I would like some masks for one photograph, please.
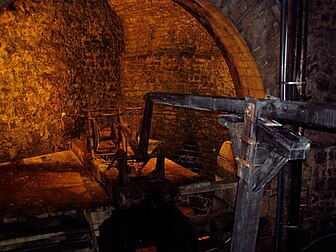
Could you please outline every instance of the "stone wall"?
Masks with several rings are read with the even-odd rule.
[[[124,1],[110,0],[111,6],[121,18],[124,24],[125,48],[121,63],[122,75],[122,82],[120,102],[120,106],[144,106],[143,96],[148,92],[154,91],[214,95],[226,95],[235,96],[234,86],[225,60],[212,38],[203,27],[193,16],[171,0],[135,1],[128,0]],[[210,175],[214,175],[216,168],[216,157],[222,143],[229,138],[227,133],[219,126],[215,115],[211,113],[197,112],[190,110],[160,106],[156,106],[154,110],[152,133],[150,137],[163,141],[168,154],[172,158],[177,160],[176,154],[188,140],[188,136],[193,138],[200,147],[200,163],[204,172]],[[126,118],[133,129],[137,129],[141,118],[141,114]]]
[[[66,147],[66,137],[73,137],[72,132],[79,132],[82,124],[70,114],[81,113],[86,108],[117,105],[134,107],[143,105],[142,96],[149,91],[159,91],[221,95],[234,95],[233,85],[225,61],[215,44],[202,26],[185,10],[171,1],[126,1],[109,0],[111,7],[104,1],[88,1],[60,2],[55,0],[27,1],[18,1],[0,11],[0,135],[0,161],[52,152]],[[305,134],[312,140],[312,151],[304,167],[301,218],[303,244],[323,234],[335,231],[335,179],[335,134],[306,130]],[[261,72],[267,93],[273,95],[278,95],[279,31],[280,8],[278,0],[245,1],[227,0],[211,0],[234,24],[243,36],[255,58]],[[309,48],[307,74],[307,93],[312,101],[335,102],[335,63],[336,47],[335,0],[312,0],[310,8]],[[200,152],[205,154],[200,159],[206,170],[211,174],[220,145],[228,137],[216,122],[214,114],[158,106],[155,111],[152,137],[164,140],[172,156],[187,142],[189,136],[196,141]],[[266,189],[262,215],[274,219],[276,188],[274,184]],[[134,113],[126,119],[135,130],[141,119],[141,113]],[[122,48],[125,39],[125,53],[121,56]]]
[[[193,16],[178,5],[168,0],[133,3],[134,1],[110,1],[110,5],[103,1],[83,1],[67,2],[46,0],[25,2],[18,0],[1,11],[1,62],[0,83],[2,90],[2,107],[0,129],[5,136],[0,144],[2,161],[57,151],[66,148],[67,140],[83,131],[84,120],[73,116],[88,109],[113,106],[130,107],[143,106],[143,95],[150,91],[157,91],[219,95],[236,95],[226,62],[212,38]],[[218,125],[215,114],[161,107],[155,108],[152,137],[163,141],[171,158],[182,146],[192,136],[200,147],[202,169],[210,174],[215,172],[216,156],[222,142],[228,139],[227,133]],[[139,111],[126,116],[125,120],[130,123],[132,128],[137,130],[143,113]]]
[[[305,135],[313,142],[309,157],[303,167],[302,197],[300,242],[302,246],[314,239],[328,233],[336,232],[335,169],[335,134],[317,131],[306,130]],[[219,1],[211,0],[225,12],[241,32],[249,45],[261,70],[268,94],[276,94],[278,89],[277,85],[278,79],[277,75],[278,53],[278,38],[279,2],[270,0],[254,3],[247,1]],[[336,49],[335,36],[336,38],[336,27],[335,0],[325,1],[314,0],[310,1],[309,22],[307,76],[307,96],[310,101],[335,103],[335,80],[336,67],[335,63]],[[274,185],[267,190],[264,205],[274,205],[275,189]],[[264,211],[269,216],[274,215],[273,211]]]
[[[247,43],[256,61],[264,83],[265,90],[268,95],[278,96],[279,90],[277,86],[279,78],[279,32],[280,10],[280,1],[276,0],[246,1],[226,0],[209,0],[215,5],[228,17],[229,17]]]
[[[300,219],[300,242],[302,246],[306,245],[314,239],[327,233],[336,232],[335,167],[335,154],[336,134],[318,131],[305,130],[305,134],[312,142],[312,146],[308,160],[304,163],[303,170],[302,193],[302,203]],[[278,96],[279,34],[280,2],[275,0],[249,1],[221,0],[211,0],[211,2],[221,9],[224,14],[228,16],[241,33],[248,45],[255,58],[261,72],[267,94]],[[309,100],[315,102],[326,102],[335,103],[336,99],[335,91],[336,67],[335,63],[336,51],[336,17],[335,12],[336,4],[335,0],[315,0],[308,1],[310,6],[309,15],[309,21],[307,75],[307,88],[306,93]],[[268,216],[268,221],[275,218],[276,193],[276,182],[266,189],[262,211],[262,216]]]
[[[114,96],[120,93],[120,70],[119,57],[123,47],[121,22],[105,1],[54,1],[50,0],[24,1],[18,1],[0,10],[0,151],[0,161],[5,161],[52,152],[66,148],[67,140],[82,131],[82,125],[73,114],[82,112],[84,108],[92,108],[104,105],[111,105]]]
[[[303,168],[303,186],[302,197],[303,203],[301,219],[302,227],[302,243],[315,239],[329,233],[336,233],[336,134],[331,132],[306,130],[305,134],[312,142],[312,146],[309,157]],[[335,103],[336,99],[336,95],[334,91],[336,87],[336,66],[335,62],[336,52],[336,1],[332,0],[322,1],[318,0],[310,1],[309,20],[308,53],[307,70],[307,92],[309,101]]]

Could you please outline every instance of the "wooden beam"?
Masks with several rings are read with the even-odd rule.
[[[336,105],[327,103],[310,103],[264,99],[259,99],[260,107],[259,117],[271,119],[284,123],[307,127],[315,128],[336,129]],[[218,96],[194,95],[163,93],[148,93],[146,96],[146,100],[150,100],[155,104],[160,104],[193,109],[210,111],[231,113],[239,115],[243,115],[244,113],[245,100],[242,98]]]
[[[264,188],[274,176],[278,173],[288,160],[302,159],[307,157],[310,145],[309,140],[289,130],[278,123],[261,118],[260,115],[263,106],[262,101],[254,98],[246,98],[246,103],[244,117],[240,115],[224,115],[219,118],[219,123],[228,128],[232,141],[232,145],[238,164],[238,175],[240,178],[238,186],[234,226],[231,248],[231,252],[253,252],[255,248],[256,238],[259,223],[260,207],[263,195]]]
[[[139,157],[137,157],[137,160],[140,161],[146,160],[148,155],[148,148],[150,135],[150,131],[152,118],[153,106],[153,101],[149,98],[151,97],[146,96],[145,99],[145,104],[142,121],[141,126],[140,136],[139,145]]]
[[[257,138],[256,134],[257,130],[257,125],[260,109],[260,105],[257,99],[247,98],[245,107],[244,120],[242,128],[242,135],[239,148],[239,158],[245,162],[238,162],[238,174],[240,178],[238,185],[237,200],[236,204],[234,226],[231,247],[231,251],[238,252],[254,252],[256,242],[260,211],[260,207],[263,196],[263,190],[257,191],[253,191],[253,189],[256,179],[255,169],[254,169],[245,165],[249,163],[252,167],[255,163],[256,155]]]
[[[212,181],[208,181],[206,182],[202,182],[185,185],[179,187],[181,194],[181,196],[199,193],[203,193],[207,192],[224,190],[229,189],[231,189],[237,187],[237,182],[233,182],[229,183],[222,181],[216,181],[218,182]]]
[[[246,174],[245,172],[244,176],[250,179],[240,179],[239,181],[237,195],[233,233],[231,247],[230,252],[254,252],[255,250],[256,240],[258,229],[259,224],[260,208],[263,197],[263,190],[253,191],[253,173],[251,169],[245,169]]]

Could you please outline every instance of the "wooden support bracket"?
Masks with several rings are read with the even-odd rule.
[[[260,206],[262,201],[264,188],[289,160],[302,159],[307,157],[310,145],[307,139],[294,133],[277,122],[258,117],[261,106],[259,99],[247,97],[245,103],[244,117],[235,115],[223,115],[219,117],[219,123],[228,128],[230,134],[235,155],[238,166],[238,175],[240,178],[238,186],[234,226],[231,248],[231,252],[253,252],[255,249],[260,213]]]

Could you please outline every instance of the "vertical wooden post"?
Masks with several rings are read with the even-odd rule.
[[[147,159],[148,153],[148,147],[149,143],[150,131],[152,116],[153,107],[153,103],[150,96],[147,95],[145,98],[145,105],[144,112],[142,120],[140,136],[139,147],[139,157],[137,157],[138,161],[142,161]]]
[[[254,252],[255,248],[260,212],[260,206],[263,196],[263,189],[257,191],[253,191],[257,177],[256,178],[255,165],[255,160],[258,159],[256,150],[257,146],[257,138],[256,134],[259,108],[258,100],[247,96],[244,115],[244,120],[240,142],[238,161],[238,174],[240,178],[238,186],[237,200],[236,204],[234,226],[231,247],[231,252]],[[239,143],[239,140],[234,142]]]
[[[255,250],[256,241],[259,222],[260,211],[260,207],[263,197],[263,188],[255,193],[252,188],[254,183],[251,183],[252,178],[247,181],[240,178],[238,188],[237,197],[235,213],[234,226],[232,241],[230,252],[254,252]],[[250,179],[254,176],[250,175]]]

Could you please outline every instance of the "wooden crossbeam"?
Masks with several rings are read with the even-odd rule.
[[[307,127],[332,129],[336,129],[336,105],[324,103],[310,103],[290,101],[281,101],[277,99],[259,99],[260,109],[259,114],[261,118],[266,118],[275,120],[279,122]],[[202,110],[221,112],[225,112],[240,115],[244,115],[245,102],[245,98],[240,98],[224,96],[189,95],[183,94],[160,93],[156,93],[148,93],[145,98],[155,104],[160,104]]]
[[[307,157],[310,145],[308,140],[277,123],[260,118],[260,114],[261,104],[258,99],[252,98],[246,98],[246,103],[244,117],[235,115],[227,115],[219,117],[219,122],[229,129],[235,155],[238,162],[238,174],[239,178],[235,215],[233,234],[231,246],[231,252],[253,252],[255,249],[260,211],[260,206],[262,201],[264,188],[269,182],[283,167],[289,160],[302,159]]]
[[[229,97],[161,93],[148,93],[145,97],[146,101],[143,118],[139,145],[140,153],[139,160],[143,159],[147,154],[152,115],[153,105],[158,104],[224,113],[230,113],[230,116],[219,116],[219,122],[229,129],[234,151],[238,165],[239,180],[231,252],[254,252],[259,221],[260,209],[264,188],[267,184],[282,168],[288,160],[301,159],[306,158],[310,146],[308,140],[290,131],[277,122],[315,128],[336,129],[336,105],[328,104],[321,104],[261,99],[246,97],[245,99]]]

